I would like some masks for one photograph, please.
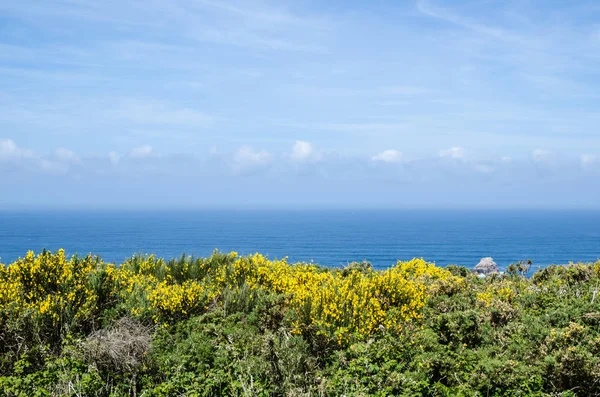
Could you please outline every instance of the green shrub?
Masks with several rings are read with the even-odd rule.
[[[67,258],[63,252],[43,252],[37,256],[31,254],[0,270],[0,397],[75,396],[119,397],[124,396],[340,396],[600,396],[600,263],[553,266],[537,271],[527,278],[530,262],[514,263],[506,273],[480,279],[464,267],[450,266],[445,271],[421,260],[402,262],[388,271],[375,271],[368,262],[352,263],[341,269],[329,269],[310,264],[288,264],[285,260],[271,261],[260,255],[244,257],[216,252],[209,258],[182,257],[166,261],[152,256],[135,256],[118,267],[93,256]]]

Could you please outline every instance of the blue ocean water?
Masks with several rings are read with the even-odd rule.
[[[105,260],[119,263],[136,253],[152,253],[165,258],[178,257],[183,253],[207,257],[215,248],[226,252],[234,250],[242,254],[259,252],[274,258],[288,257],[290,261],[310,261],[329,266],[338,266],[354,261],[368,260],[377,268],[386,268],[401,260],[422,257],[439,265],[457,264],[472,267],[483,257],[492,256],[502,269],[517,260],[532,259],[535,267],[572,261],[594,261],[600,258],[600,211],[359,211],[247,211],[241,211],[137,212],[109,211],[60,211],[0,212],[0,256],[2,263],[10,263],[30,250],[65,248],[69,254],[99,253]]]

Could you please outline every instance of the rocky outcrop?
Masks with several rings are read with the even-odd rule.
[[[485,257],[487,258],[482,258],[480,262],[477,264],[473,270],[473,272],[479,275],[487,275],[498,272],[498,267],[497,265],[491,257]]]

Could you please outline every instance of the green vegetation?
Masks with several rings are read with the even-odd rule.
[[[67,258],[63,251],[29,254],[12,264],[0,266],[0,395],[10,397],[56,396],[282,396],[600,396],[600,263],[551,266],[526,277],[528,263],[513,264],[506,273],[479,278],[465,268],[453,266],[443,269],[418,259],[399,263],[387,270],[375,271],[366,263],[354,263],[343,269],[327,269],[311,264],[289,264],[284,260],[269,260],[260,255],[214,254],[209,258],[182,257],[168,262],[151,256],[134,257],[117,267],[93,256]]]

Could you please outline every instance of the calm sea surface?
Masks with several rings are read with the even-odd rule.
[[[472,267],[484,256],[492,256],[502,268],[517,260],[532,259],[535,267],[574,261],[594,261],[600,258],[600,212],[568,211],[424,211],[230,211],[170,212],[0,212],[0,256],[2,263],[10,263],[30,250],[65,248],[69,254],[94,252],[106,260],[120,262],[136,253],[152,253],[165,258],[178,257],[183,253],[206,257],[215,249],[228,252],[234,250],[242,254],[261,252],[272,258],[289,257],[289,261],[311,261],[330,266],[338,266],[354,260],[369,260],[377,268],[389,267],[399,259],[405,260],[420,256],[439,265],[456,264]]]

